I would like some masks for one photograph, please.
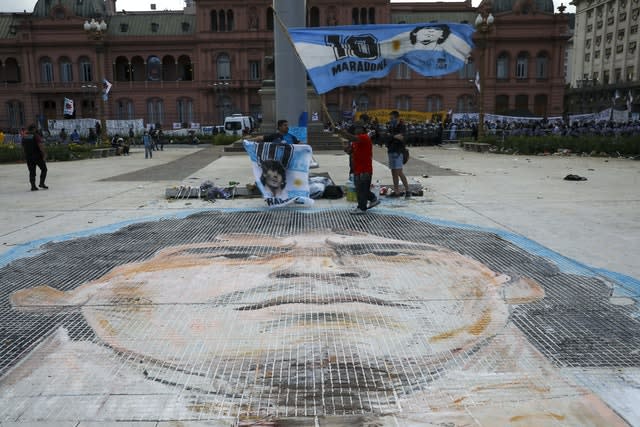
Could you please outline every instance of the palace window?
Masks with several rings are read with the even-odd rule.
[[[261,80],[261,62],[259,61],[250,61],[249,64],[249,79],[255,81]]]
[[[525,53],[520,53],[516,60],[516,79],[528,79],[528,55]]]
[[[62,82],[72,82],[73,80],[73,66],[69,59],[67,58],[63,58],[60,63],[60,77]]]

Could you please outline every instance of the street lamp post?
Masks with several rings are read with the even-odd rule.
[[[98,96],[103,99],[98,99],[98,111],[101,128],[101,135],[97,135],[98,139],[102,141],[102,134],[106,134],[106,127],[104,105],[107,101],[104,91],[104,85],[103,82],[104,78],[102,73],[104,60],[103,61],[104,49],[103,37],[107,29],[107,24],[103,19],[99,22],[92,18],[91,21],[85,21],[82,27],[87,34],[90,40],[95,41],[96,55],[96,75],[97,79],[96,88],[103,88],[102,90],[97,90]]]
[[[476,28],[481,35],[479,42],[480,52],[480,66],[481,68],[479,74],[479,106],[478,129],[478,137],[479,139],[483,137],[485,133],[484,113],[485,111],[485,94],[486,90],[485,81],[488,68],[486,51],[490,32],[494,24],[494,16],[490,13],[480,12],[475,21]]]

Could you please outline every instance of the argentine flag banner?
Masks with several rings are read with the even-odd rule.
[[[400,63],[406,63],[411,69],[424,76],[441,76],[455,72],[465,65],[473,47],[472,36],[474,30],[471,25],[452,23],[423,23],[419,24],[397,24],[299,28],[287,29],[297,51],[319,95],[341,86],[355,86],[373,78],[381,78],[387,75],[394,66]]]
[[[256,185],[261,192],[266,203],[270,207],[280,207],[290,205],[294,203],[298,204],[311,205],[314,201],[310,198],[309,181],[309,170],[312,157],[312,147],[306,144],[290,144],[252,141],[244,140],[243,145],[250,158],[255,179]]]

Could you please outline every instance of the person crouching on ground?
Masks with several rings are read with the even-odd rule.
[[[356,121],[353,127],[353,134],[342,130],[338,131],[343,137],[352,142],[351,144],[345,143],[345,151],[352,156],[352,165],[358,205],[351,213],[357,215],[364,214],[367,210],[377,206],[380,202],[377,197],[371,190],[371,184],[373,169],[372,163],[373,155],[373,147],[372,142],[364,126],[364,122]]]

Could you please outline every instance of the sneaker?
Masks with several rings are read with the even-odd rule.
[[[366,211],[364,210],[362,210],[356,207],[357,208],[352,209],[349,213],[352,215],[362,215],[366,214]]]
[[[381,203],[379,199],[377,199],[370,202],[367,209],[371,209],[377,206]]]
[[[406,198],[404,199],[409,199],[411,198],[411,194],[410,192],[406,192],[404,196]]]
[[[39,187],[43,189],[48,189],[49,187],[44,184],[40,184]]]

